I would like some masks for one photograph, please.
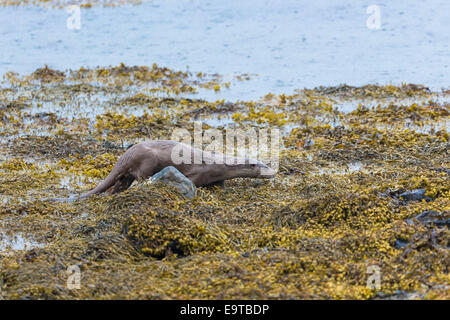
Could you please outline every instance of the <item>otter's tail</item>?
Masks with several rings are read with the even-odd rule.
[[[133,147],[131,147],[120,157],[110,173],[100,184],[90,191],[82,195],[78,198],[82,199],[90,197],[93,195],[103,193],[116,184],[116,183],[122,175],[126,174],[130,166],[130,158],[131,160],[136,149]]]
[[[135,148],[131,147],[120,157],[110,173],[100,184],[90,191],[84,194],[77,196],[66,198],[50,198],[44,199],[44,201],[57,202],[72,202],[80,199],[84,199],[92,196],[93,195],[103,193],[116,184],[119,179],[129,170],[130,164],[130,158],[131,160],[135,151]],[[128,179],[129,185],[135,179]]]

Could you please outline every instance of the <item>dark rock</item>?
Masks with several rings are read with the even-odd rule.
[[[414,190],[401,193],[399,196],[400,199],[408,201],[422,201],[424,198],[426,201],[430,201],[434,199],[430,198],[432,197],[426,196],[426,190],[424,189],[414,189]]]
[[[398,249],[403,249],[407,247],[408,246],[408,242],[407,242],[403,240],[397,239],[395,243],[395,248]]]
[[[436,211],[432,210],[428,210],[424,211],[414,218],[422,222],[425,222],[431,218],[429,217],[435,217],[440,215],[440,213]]]
[[[425,211],[424,211],[418,215],[406,221],[410,224],[413,224],[415,220],[421,223],[426,224],[433,224],[440,227],[446,226],[449,227],[450,225],[450,218],[445,218],[443,212],[439,212],[432,210],[427,210]]]
[[[439,227],[448,226],[446,227],[450,228],[450,218],[446,218],[448,219],[440,220],[434,220],[433,223],[437,226],[441,226]]]

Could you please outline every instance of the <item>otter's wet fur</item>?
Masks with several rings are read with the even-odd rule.
[[[152,140],[133,145],[128,148],[126,152],[122,155],[108,176],[96,187],[90,191],[78,197],[72,198],[54,198],[48,200],[59,201],[73,201],[79,199],[87,198],[95,194],[108,193],[112,194],[121,192],[129,188],[136,179],[147,179],[168,166],[172,166],[177,169],[193,182],[196,187],[223,184],[224,180],[242,177],[257,178],[272,178],[276,175],[276,171],[270,168],[263,163],[253,159],[235,157],[218,153],[213,153],[194,148],[186,144],[179,142],[167,140]],[[174,158],[185,156],[191,161],[174,161]]]

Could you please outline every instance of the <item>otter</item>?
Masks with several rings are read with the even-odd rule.
[[[96,194],[107,193],[113,194],[121,192],[129,188],[136,179],[147,179],[167,167],[173,166],[187,177],[197,187],[219,185],[223,185],[225,180],[241,177],[260,178],[272,178],[276,175],[276,171],[270,168],[263,163],[254,159],[234,157],[220,153],[213,153],[194,148],[184,143],[168,140],[152,140],[130,146],[120,158],[107,177],[100,184],[90,191],[76,198],[63,199],[55,198],[49,200],[58,201],[72,201],[87,198]],[[181,158],[189,160],[180,162]]]

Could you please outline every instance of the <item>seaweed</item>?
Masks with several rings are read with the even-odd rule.
[[[445,92],[438,93],[416,84],[352,87],[346,86],[298,90],[293,94],[269,95],[258,101],[214,102],[191,98],[200,89],[227,90],[221,76],[172,70],[157,66],[128,66],[123,65],[60,71],[45,66],[30,75],[6,74],[0,93],[0,231],[7,236],[21,235],[30,245],[20,249],[0,246],[0,297],[21,299],[136,299],[393,299],[398,298],[449,299],[449,243],[448,220],[450,216],[448,105]],[[145,140],[169,138],[175,129],[194,130],[194,121],[215,118],[217,125],[203,123],[203,129],[213,128],[223,132],[228,128],[279,128],[282,136],[279,171],[274,180],[237,179],[226,181],[225,188],[199,188],[193,200],[185,199],[171,186],[138,182],[121,194],[97,196],[69,203],[48,202],[46,198],[67,196],[84,192],[104,179],[126,147]],[[80,289],[70,289],[66,286],[70,266],[77,266],[81,273]],[[369,266],[378,266],[382,274],[378,290],[367,286]],[[339,108],[342,103],[352,104],[352,110],[346,113]],[[404,197],[415,190],[420,190],[420,197]]]

